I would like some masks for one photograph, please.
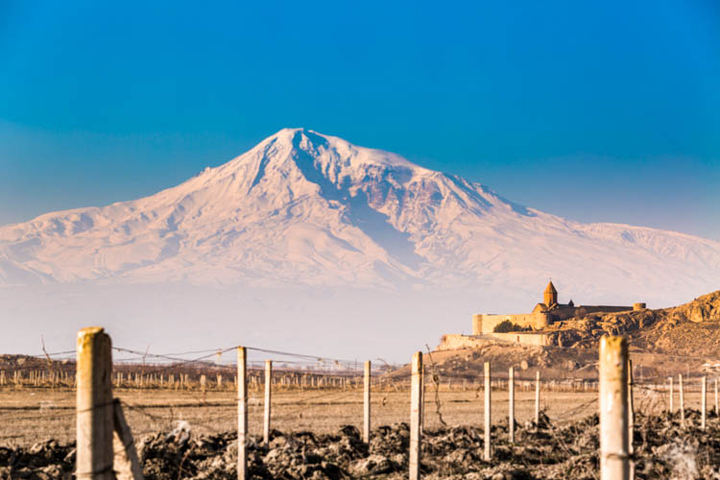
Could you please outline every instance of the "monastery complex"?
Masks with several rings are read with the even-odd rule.
[[[611,313],[646,309],[645,303],[636,303],[631,306],[601,305],[575,305],[571,299],[565,304],[558,303],[558,292],[551,280],[543,292],[543,302],[537,304],[530,313],[508,314],[474,314],[472,320],[472,335],[448,334],[444,335],[439,349],[473,348],[481,345],[483,341],[491,339],[536,346],[542,346],[551,345],[551,335],[558,332],[564,320],[596,313]],[[497,329],[498,325],[508,321],[510,329]]]
[[[637,303],[632,306],[582,305],[576,306],[571,299],[567,304],[558,304],[558,293],[551,280],[543,293],[543,302],[536,305],[531,313],[519,314],[479,314],[473,315],[472,328],[473,335],[492,334],[497,325],[506,320],[520,327],[529,328],[535,331],[544,329],[550,326],[555,322],[592,313],[602,312],[604,313],[619,312],[645,308],[645,303]]]

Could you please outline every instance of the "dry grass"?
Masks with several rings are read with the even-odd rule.
[[[235,396],[233,391],[212,392],[156,390],[119,390],[114,393],[125,405],[126,415],[136,438],[159,431],[174,429],[180,420],[187,422],[194,431],[205,434],[236,429],[237,422]],[[26,389],[0,388],[0,445],[26,445],[50,439],[66,442],[74,440],[75,433],[74,390]],[[316,432],[333,432],[342,425],[351,424],[360,428],[362,419],[362,392],[358,390],[326,390],[284,391],[274,392],[272,427],[284,431],[310,430]],[[551,419],[559,423],[575,420],[594,413],[597,407],[597,391],[582,392],[543,392],[542,406]],[[450,425],[470,424],[481,425],[483,413],[482,391],[441,391],[439,395],[442,417]],[[372,420],[374,426],[409,421],[409,392],[373,392]],[[636,409],[646,414],[665,409],[666,394],[651,393],[643,389],[636,389]],[[516,418],[518,422],[532,421],[534,413],[534,391],[516,391]],[[259,434],[262,429],[262,392],[251,392],[249,418],[251,433]],[[440,426],[433,389],[429,387],[426,392],[425,425],[429,428]],[[494,422],[500,422],[507,418],[507,391],[493,391]],[[699,392],[686,392],[686,408],[698,408],[700,404]],[[708,407],[714,406],[714,402],[710,393]],[[680,405],[676,392],[675,409]]]

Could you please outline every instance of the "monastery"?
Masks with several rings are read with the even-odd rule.
[[[567,304],[558,304],[558,293],[551,280],[543,293],[543,302],[536,305],[531,313],[521,314],[506,314],[502,315],[492,314],[479,314],[473,315],[472,324],[473,335],[484,335],[493,334],[496,326],[506,320],[524,329],[543,330],[555,322],[592,313],[601,312],[606,313],[645,309],[645,303],[636,303],[632,306],[582,305],[576,306],[571,299]]]

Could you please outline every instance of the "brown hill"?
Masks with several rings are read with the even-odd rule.
[[[679,373],[695,375],[720,371],[720,290],[700,297],[686,304],[670,308],[653,310],[649,309],[616,313],[595,313],[558,322],[543,332],[550,337],[551,346],[537,347],[507,342],[488,336],[473,337],[472,348],[449,349],[445,339],[426,361],[444,379],[470,380],[482,376],[483,362],[490,361],[495,375],[506,375],[508,367],[515,366],[520,378],[533,378],[535,370],[539,370],[545,379],[597,379],[598,342],[603,335],[624,335],[630,340],[630,354],[634,364],[634,373],[641,378],[658,380]],[[406,367],[394,372],[395,376],[407,376],[410,370]]]
[[[649,309],[616,313],[592,314],[559,322],[548,331],[554,345],[565,347],[594,347],[603,335],[623,335],[628,337],[634,350],[672,355],[703,357],[720,357],[720,290],[700,297],[686,304],[670,308],[654,310]]]

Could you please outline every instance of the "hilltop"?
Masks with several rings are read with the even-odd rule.
[[[575,346],[584,347],[594,346],[603,334],[628,336],[633,347],[645,351],[673,355],[720,357],[720,290],[697,298],[690,302],[679,306],[665,309],[632,311],[618,313],[596,314],[571,319],[559,323],[554,334],[554,344],[569,347]]]
[[[484,361],[493,363],[493,370],[502,374],[511,366],[517,367],[522,378],[531,378],[535,371],[541,371],[544,378],[567,379],[597,379],[598,342],[603,335],[620,335],[628,337],[631,356],[634,360],[636,374],[653,377],[679,373],[717,372],[720,368],[720,290],[699,297],[683,305],[662,309],[648,309],[615,313],[597,313],[561,321],[542,331],[551,337],[551,345],[544,347],[524,346],[487,337],[474,340],[474,348],[450,349],[443,338],[439,347],[431,353],[431,362],[436,363],[438,371],[447,377],[472,379],[481,375]],[[407,373],[404,368],[398,375]]]

